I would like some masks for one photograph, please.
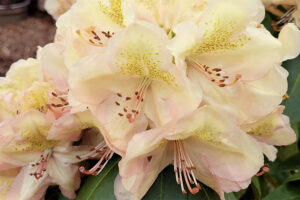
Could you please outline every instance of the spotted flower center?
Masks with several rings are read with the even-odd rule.
[[[187,193],[184,186],[184,181],[190,193],[194,194],[198,193],[201,188],[199,183],[198,183],[193,171],[195,168],[186,150],[182,141],[175,141],[173,142],[174,150],[174,170],[177,183],[181,186],[182,193],[186,194]]]
[[[81,31],[82,30],[77,30],[76,32],[79,37],[89,44],[95,46],[100,46],[100,47],[104,45],[105,41],[106,40],[111,38],[114,34],[114,32],[106,31],[98,31],[97,32],[96,27],[92,26],[88,28]]]
[[[116,94],[118,99],[119,100],[115,101],[115,104],[119,109],[118,115],[121,117],[126,117],[130,123],[133,123],[137,118],[141,111],[143,102],[147,92],[147,90],[151,83],[151,80],[147,79],[143,79],[141,83],[140,83],[138,87],[133,94],[129,96],[125,96],[121,93]]]
[[[231,77],[226,74],[221,68],[213,68],[206,65],[203,65],[199,63],[196,59],[190,58],[187,61],[189,65],[193,67],[198,71],[203,74],[205,78],[206,78],[210,81],[216,84],[220,87],[224,87],[231,86],[238,82],[242,76],[239,74],[238,73],[235,77]]]

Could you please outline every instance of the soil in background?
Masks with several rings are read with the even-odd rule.
[[[36,12],[27,18],[15,24],[9,24],[0,26],[0,76],[4,76],[6,72],[9,68],[12,63],[20,59],[24,59],[36,56],[37,46],[43,46],[53,41],[55,32],[55,23],[53,19],[48,15],[44,13],[40,12]]]

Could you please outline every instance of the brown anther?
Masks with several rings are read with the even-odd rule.
[[[221,87],[225,87],[227,85],[224,84],[220,84],[217,86]]]
[[[78,155],[76,155],[76,158],[80,160],[81,160],[81,157]]]
[[[230,77],[228,76],[223,76],[224,79],[228,79]]]
[[[219,68],[214,68],[213,71],[218,72],[223,71]]]
[[[225,79],[223,79],[218,82],[222,82],[221,83],[225,82]]]
[[[117,92],[117,96],[122,97],[122,94],[118,93]]]
[[[217,73],[216,76],[221,76],[221,74],[219,73]]]
[[[51,94],[55,97],[59,96],[56,94],[57,93],[52,92]]]
[[[125,111],[123,112],[127,112],[127,109],[126,108],[122,109]]]
[[[132,110],[133,114],[134,113],[138,112],[136,110]]]
[[[131,100],[131,97],[126,97],[126,101],[127,101]]]
[[[135,92],[135,95],[138,95],[138,92]]]
[[[115,104],[118,106],[120,106],[120,103],[116,101]]]
[[[152,159],[152,156],[148,156],[147,159],[149,163]]]
[[[123,116],[125,116],[121,113],[118,113],[118,115],[122,117]]]
[[[210,80],[213,82],[215,82],[215,79]]]
[[[89,38],[89,42],[93,43],[94,44],[96,43],[92,40],[90,39]]]

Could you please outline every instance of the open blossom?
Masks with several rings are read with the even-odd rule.
[[[46,10],[54,19],[58,19],[58,17],[65,13],[68,9],[69,10],[72,5],[75,1],[76,0],[46,0],[44,6]]]
[[[56,43],[62,43],[65,48],[64,52],[63,52],[66,65],[69,68],[83,57],[91,54],[104,52],[108,42],[113,36],[115,32],[120,30],[128,25],[132,20],[131,12],[126,5],[127,1],[117,0],[111,0],[107,1],[101,0],[78,0],[70,10],[64,15],[59,18],[57,22]]]
[[[172,56],[170,51],[166,47],[168,40],[166,33],[158,27],[148,23],[133,23],[123,30],[116,33],[109,43],[105,53],[92,55],[85,58],[78,62],[71,70],[69,82],[71,87],[71,91],[76,99],[83,103],[89,104],[90,109],[96,117],[102,127],[101,130],[110,146],[117,152],[124,156],[128,142],[135,133],[145,130],[150,122],[150,126],[160,126],[170,120],[174,115],[181,116],[195,109],[199,105],[201,98],[200,91],[192,92],[192,87],[182,70],[178,68],[172,62]]]
[[[182,192],[186,193],[188,189],[192,194],[196,193],[201,189],[200,182],[212,188],[224,199],[224,192],[233,192],[247,187],[251,181],[251,177],[258,173],[264,161],[263,154],[269,154],[268,149],[250,136],[253,135],[275,141],[270,143],[277,145],[289,144],[295,141],[295,133],[289,128],[289,124],[280,124],[280,120],[277,120],[277,116],[271,116],[264,120],[248,126],[247,133],[238,127],[230,114],[226,112],[219,107],[204,106],[181,119],[169,123],[162,127],[146,131],[136,135],[133,138],[129,143],[126,155],[121,161],[119,165],[121,178],[117,179],[115,185],[115,193],[118,200],[125,199],[141,199],[145,194],[155,180],[159,173],[169,164],[173,164],[177,183],[181,185]],[[277,137],[285,137],[283,141]],[[267,122],[271,124],[273,126],[268,126]]]
[[[171,47],[173,51],[177,51],[177,63],[182,63],[183,68],[187,68],[187,74],[190,80],[203,91],[203,102],[212,105],[222,105],[236,113],[240,122],[249,121],[254,121],[258,117],[262,117],[273,111],[276,106],[280,104],[287,90],[287,71],[279,65],[282,61],[296,57],[299,53],[300,37],[300,33],[294,25],[290,24],[285,27],[279,37],[279,39],[275,39],[260,23],[263,10],[256,9],[254,2],[250,5],[246,6],[242,1],[238,3],[232,2],[233,6],[229,6],[229,2],[218,1],[220,2],[215,4],[210,13],[206,16],[198,27],[192,23],[185,23],[181,24],[174,29],[176,35],[173,40]],[[247,9],[253,9],[252,18],[245,14]],[[178,51],[182,45],[187,49]],[[183,45],[186,41],[188,37],[188,45]],[[245,12],[241,12],[244,8]]]
[[[72,146],[72,142],[80,140],[81,131],[97,125],[86,105],[73,103],[71,107],[69,101],[74,102],[68,93],[68,89],[67,81],[63,78],[68,72],[61,61],[57,49],[60,48],[50,44],[39,51],[38,60],[34,59],[22,60],[12,65],[5,78],[1,78],[0,99],[1,114],[0,133],[1,140],[0,157],[0,171],[15,168],[22,168],[20,172],[11,186],[7,195],[7,199],[15,200],[18,199],[41,199],[44,195],[48,186],[52,184],[60,185],[63,194],[69,198],[74,199],[76,195],[75,192],[79,186],[80,181],[79,166],[75,164],[89,158],[88,156],[92,154],[97,157],[98,153],[91,151],[91,146]],[[54,76],[54,69],[62,76]]]
[[[53,183],[59,185],[64,195],[71,199],[75,199],[75,190],[79,189],[80,177],[77,165],[73,164],[81,161],[80,155],[88,153],[90,148],[91,147],[85,146],[72,147],[70,142],[63,142],[47,139],[47,135],[50,128],[51,124],[45,115],[38,111],[28,111],[27,113],[21,114],[5,123],[2,123],[0,127],[1,131],[1,140],[1,147],[0,151],[1,159],[1,170],[5,170],[13,168],[22,168],[20,172],[16,177],[7,194],[7,199],[15,200],[20,199],[24,200],[41,199],[45,194],[47,187]]]

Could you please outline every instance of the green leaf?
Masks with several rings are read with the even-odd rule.
[[[286,183],[295,181],[299,181],[300,179],[300,172],[295,172],[297,173],[293,174],[286,179],[285,181]]]
[[[261,200],[261,192],[259,178],[257,177],[253,177],[252,179],[251,186],[254,193],[255,199],[259,200],[260,198]]]
[[[291,183],[284,184],[280,186],[277,188],[267,196],[262,200],[299,200],[300,198],[299,182]]]
[[[95,176],[91,176],[87,177],[81,186],[81,188],[78,194],[78,196],[76,200],[99,200],[99,198],[107,200],[115,200],[114,191],[114,181],[118,173],[118,163],[120,159],[119,157],[115,156],[109,161],[109,162],[104,169],[99,175]]]
[[[298,58],[292,60],[286,61],[283,65],[289,72],[288,83],[289,81],[289,86],[288,95],[291,97],[286,100],[285,100],[284,104],[286,107],[285,112],[290,118],[290,120],[292,124],[297,123],[300,119],[300,69],[300,56],[296,57]]]
[[[218,194],[214,191],[208,187],[202,184],[201,183],[201,188],[202,188],[197,194],[193,195],[189,193],[185,194],[186,195],[182,194],[180,186],[176,182],[174,171],[172,166],[169,166],[161,172],[157,179],[143,199],[144,200],[171,200],[169,199],[176,200],[219,200],[220,198]],[[231,193],[229,194],[225,194],[225,196],[226,200],[236,200],[238,199],[234,196],[235,195]]]
[[[279,168],[279,169],[284,171],[293,170],[300,170],[300,153],[298,153],[296,154],[285,161],[281,163],[280,167]]]

